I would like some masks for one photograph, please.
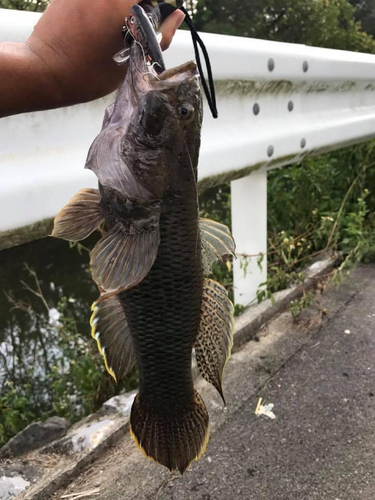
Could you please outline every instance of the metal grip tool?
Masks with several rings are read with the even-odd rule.
[[[191,32],[195,55],[199,72],[201,77],[202,85],[213,117],[217,118],[218,116],[214,83],[210,61],[208,53],[204,43],[198,33],[189,14],[183,6],[183,0],[144,0],[133,6],[129,15],[125,20],[125,25],[123,29],[125,45],[124,49],[115,54],[114,59],[117,64],[122,65],[127,64],[130,56],[130,45],[136,37],[133,26],[136,24],[139,36],[141,36],[142,41],[146,48],[146,56],[153,65],[158,73],[164,72],[165,68],[160,46],[160,41],[161,37],[158,31],[161,23],[172,13],[179,8],[185,15],[185,21]],[[205,60],[207,70],[208,84],[205,79],[199,51],[200,46]]]

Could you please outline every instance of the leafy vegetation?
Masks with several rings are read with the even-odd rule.
[[[375,35],[375,0],[349,0],[351,4],[355,7],[355,19],[361,23],[362,29],[373,36]]]
[[[318,157],[306,159],[302,163],[275,170],[268,173],[268,253],[257,257],[260,266],[267,258],[268,272],[267,281],[261,285],[258,291],[258,301],[273,297],[273,293],[283,289],[290,285],[303,283],[305,276],[303,270],[309,263],[327,253],[336,253],[341,260],[340,267],[331,275],[337,282],[346,277],[351,267],[361,261],[369,262],[375,259],[375,198],[373,190],[375,185],[375,143],[371,142]],[[201,198],[201,207],[205,216],[211,216],[228,224],[230,217],[230,187],[229,185],[205,192]],[[215,268],[216,278],[221,280],[230,290],[233,285],[231,274],[225,266]],[[301,301],[292,305],[294,313],[308,303],[306,297]],[[240,255],[245,273],[247,255]]]
[[[13,358],[13,366],[8,366],[8,374],[2,384],[0,399],[0,446],[30,423],[36,420],[45,419],[53,415],[63,416],[74,422],[100,408],[105,401],[122,391],[135,389],[138,380],[137,371],[133,370],[126,380],[117,385],[105,370],[103,360],[97,349],[96,344],[88,335],[88,322],[89,308],[86,312],[85,327],[81,332],[79,328],[79,315],[73,298],[61,297],[56,308],[49,306],[46,299],[35,271],[26,266],[27,280],[24,285],[29,294],[38,300],[32,304],[26,299],[20,300],[8,293],[8,299],[13,309],[21,317],[26,315],[39,333],[36,343],[29,339],[24,353],[15,329],[10,332],[12,351],[16,350],[17,354],[12,358],[8,356],[9,361]]]
[[[307,2],[303,0],[255,0],[251,1],[233,0],[198,0],[195,10],[194,21],[198,29],[204,31],[294,43],[339,49],[369,52],[375,52],[375,43],[372,37],[363,31],[360,23],[356,18],[356,8],[346,0],[316,0]],[[357,6],[358,13],[362,7],[358,1]],[[359,19],[364,19],[364,15],[360,15]]]
[[[272,292],[282,288],[291,277],[288,273],[298,270],[310,260],[326,250],[338,251],[345,257],[340,271],[363,259],[370,259],[373,254],[375,246],[374,230],[375,226],[374,212],[375,198],[371,190],[374,185],[375,168],[374,142],[319,157],[306,160],[301,164],[269,173],[269,186],[268,199],[269,253],[268,257],[269,269],[268,287]]]
[[[315,297],[313,292],[306,292],[308,293],[304,293],[301,299],[291,301],[290,306],[291,313],[293,317],[293,318],[297,318],[306,307],[307,307],[314,301]]]
[[[24,10],[36,12],[43,12],[49,4],[49,0],[0,0],[0,8],[19,10]]]

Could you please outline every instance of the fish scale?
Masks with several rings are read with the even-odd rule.
[[[140,373],[140,398],[150,398],[162,407],[172,405],[176,402],[180,405],[194,397],[191,369],[191,351],[198,333],[203,278],[200,252],[195,251],[200,242],[197,238],[198,230],[198,215],[196,201],[186,188],[185,199],[179,205],[175,205],[168,213],[162,214],[160,221],[160,241],[158,254],[154,264],[146,278],[137,286],[119,295],[120,300],[123,307],[131,330]]]

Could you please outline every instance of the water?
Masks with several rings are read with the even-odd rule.
[[[62,296],[68,297],[79,327],[89,332],[88,321],[91,303],[97,298],[98,292],[91,278],[89,270],[89,257],[87,252],[83,251],[80,256],[76,248],[70,248],[67,242],[51,238],[47,238],[0,252],[0,293],[2,297],[0,304],[0,355],[4,353],[5,343],[12,347],[8,352],[10,358],[7,362],[2,358],[0,362],[0,373],[9,372],[9,366],[17,372],[17,363],[13,362],[17,353],[29,353],[35,342],[41,342],[40,335],[40,329],[45,321],[49,321],[49,315],[41,299],[33,294],[27,287],[36,288],[35,280],[25,266],[35,271],[42,293],[50,309],[54,311]],[[44,339],[46,347],[50,347],[48,339]],[[37,313],[38,319],[32,312]],[[14,302],[18,303],[18,308]]]
[[[57,374],[61,375],[61,381],[68,373],[70,363],[75,363],[75,356],[91,370],[91,351],[96,353],[96,343],[91,339],[89,322],[91,304],[99,296],[89,270],[89,255],[87,251],[78,252],[76,248],[70,248],[67,242],[51,238],[47,238],[0,252],[0,355],[0,444],[1,440],[1,424],[6,427],[14,426],[15,432],[45,411],[52,410],[52,392],[61,391],[59,399],[64,402],[63,386],[58,386]],[[61,333],[60,314],[57,309],[62,297],[66,297],[65,314],[70,318],[67,326],[74,331],[62,342]],[[78,413],[83,411],[82,394],[72,391],[72,403],[76,403]],[[97,235],[90,238],[85,244],[92,247],[97,239]],[[81,376],[76,365],[75,369],[77,379]],[[72,381],[67,383],[70,388],[75,382],[72,375]],[[27,414],[17,416],[16,411]],[[60,408],[59,414],[64,414],[64,410]],[[14,418],[9,421],[9,416],[14,414]],[[11,429],[5,429],[10,435]],[[102,362],[98,356],[98,363]]]

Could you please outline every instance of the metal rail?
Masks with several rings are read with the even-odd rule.
[[[203,34],[210,53],[218,94],[219,119],[214,121],[206,108],[199,171],[200,189],[232,180],[232,220],[238,253],[252,255],[266,252],[267,170],[300,161],[304,157],[364,141],[375,137],[375,56],[371,55],[220,35]],[[99,131],[105,106],[115,98],[111,96],[88,104],[7,118],[0,121],[0,165],[2,182],[0,186],[0,249],[5,247],[14,231],[18,234],[17,242],[32,238],[27,228],[44,219],[53,217],[78,189],[97,185],[93,173],[82,169],[91,142]],[[257,287],[266,278],[266,265],[259,268],[254,257],[248,264],[246,277],[238,259],[234,264],[235,298],[237,303],[247,304],[254,298]],[[24,41],[38,18],[38,14],[0,9],[0,41]],[[167,66],[176,65],[194,56],[188,32],[179,32],[171,48],[166,54]],[[34,234],[41,237],[43,229]]]

